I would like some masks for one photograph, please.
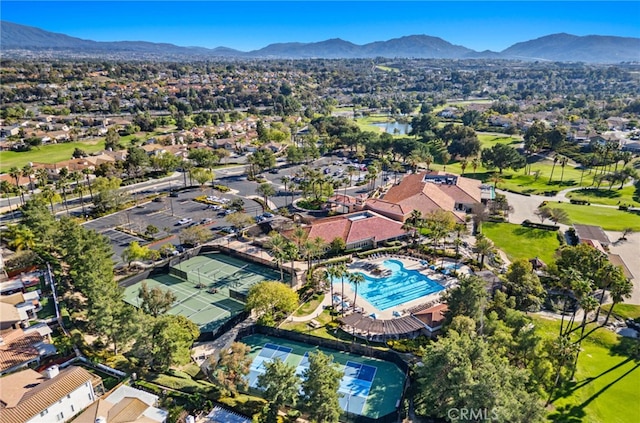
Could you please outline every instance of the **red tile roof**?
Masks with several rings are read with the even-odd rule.
[[[428,326],[433,329],[438,327],[442,325],[445,319],[444,313],[448,310],[447,304],[439,304],[429,308],[413,313],[413,316],[417,318]]]
[[[399,237],[407,234],[402,228],[402,223],[372,212],[357,212],[353,213],[315,220],[310,226],[304,228],[307,232],[310,239],[317,237],[322,238],[325,242],[330,243],[336,238],[342,238],[348,244],[374,239],[378,242]],[[357,219],[359,215],[366,216],[365,218]],[[292,232],[290,231],[284,234],[287,236]]]

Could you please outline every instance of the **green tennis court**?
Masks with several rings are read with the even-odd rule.
[[[214,253],[194,257],[170,268],[168,274],[152,275],[150,278],[125,288],[124,297],[125,301],[137,307],[141,306],[138,293],[142,283],[146,283],[149,289],[159,287],[164,290],[170,290],[175,294],[176,300],[167,313],[185,316],[198,325],[202,332],[214,330],[230,318],[238,314],[244,310],[244,304],[240,298],[247,293],[251,286],[265,280],[279,280],[279,273],[267,267],[225,255]],[[233,299],[231,291],[236,292]]]
[[[250,355],[253,359],[248,377],[249,385],[256,388],[257,376],[264,372],[264,362],[278,358],[290,365],[296,367],[296,372],[299,376],[308,366],[308,353],[320,350],[324,353],[333,356],[333,362],[338,363],[343,375],[340,384],[339,391],[342,395],[339,401],[342,409],[351,414],[356,414],[376,419],[394,412],[402,396],[405,379],[404,373],[394,363],[330,349],[322,348],[280,338],[257,334],[243,337],[240,341],[251,347]]]

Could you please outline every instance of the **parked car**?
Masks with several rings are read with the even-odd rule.
[[[178,221],[178,225],[185,225],[193,222],[193,219],[188,217],[184,218],[183,218]]]
[[[214,220],[211,218],[205,218],[200,221],[201,226],[202,225],[207,224],[212,222]]]
[[[273,214],[269,212],[264,212],[262,216],[267,219],[273,218],[274,216]]]

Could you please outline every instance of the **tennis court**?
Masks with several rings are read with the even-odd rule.
[[[251,286],[265,280],[279,280],[279,273],[259,264],[251,263],[225,255],[216,253],[197,256],[171,267],[168,274],[152,275],[150,278],[125,288],[124,297],[125,301],[139,308],[141,300],[137,296],[142,283],[146,283],[149,289],[159,287],[163,290],[169,290],[175,294],[176,300],[168,312],[169,314],[182,315],[197,324],[202,332],[213,331],[230,318],[238,314],[244,310],[244,304],[237,294],[232,297],[231,290],[245,296]]]
[[[393,363],[334,350],[316,347],[280,338],[271,337],[263,335],[251,335],[240,340],[251,347],[251,355],[253,359],[248,377],[249,386],[256,388],[258,376],[265,372],[265,364],[277,358],[288,364],[296,367],[296,374],[300,377],[309,366],[308,357],[310,353],[319,350],[332,356],[334,361],[343,373],[339,389],[341,396],[339,400],[341,408],[349,413],[361,415],[375,419],[396,411],[396,406],[402,395],[405,377],[404,373]]]

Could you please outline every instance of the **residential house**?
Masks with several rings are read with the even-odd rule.
[[[166,422],[168,415],[167,411],[157,408],[158,400],[158,396],[126,385],[122,385],[104,399],[99,399],[87,407],[79,416],[74,419],[74,423],[162,423]]]
[[[0,138],[8,137],[11,136],[15,136],[19,135],[20,131],[20,125],[13,125],[9,126],[6,126],[0,127]]]
[[[70,173],[75,172],[81,172],[85,169],[95,169],[95,166],[86,158],[76,158],[72,159],[54,163],[32,163],[33,170],[45,169],[50,179],[57,180],[61,169],[66,168]]]
[[[37,319],[37,312],[41,310],[39,293],[35,290],[30,292],[18,292],[8,295],[0,295],[0,309],[3,313],[0,313],[0,331],[7,328],[5,326],[10,326],[15,329],[19,327],[14,323],[4,320],[10,316],[14,316],[17,313],[21,325],[28,325],[28,321]],[[15,309],[15,314],[13,310],[9,310],[9,308]]]
[[[95,401],[96,397],[94,388],[102,384],[102,380],[81,367],[71,366],[61,371],[58,366],[52,366],[41,374],[31,369],[21,371],[0,378],[0,421],[9,422],[41,423],[64,422],[70,421],[85,408]]]
[[[321,238],[327,244],[338,238],[344,239],[347,250],[374,248],[381,242],[395,240],[407,236],[407,232],[402,227],[402,223],[370,211],[360,211],[360,212],[318,219],[303,227],[309,239]],[[282,234],[286,237],[290,237],[293,231],[288,231]]]
[[[623,146],[621,148],[622,151],[629,151],[635,153],[640,153],[640,141],[628,141],[630,142],[625,142]]]
[[[53,345],[49,343],[49,334],[44,328],[40,329],[30,330],[16,329],[3,332],[0,339],[0,376],[26,367],[30,365],[40,363],[42,358],[56,354],[57,350]],[[6,304],[2,303],[2,308],[10,311]],[[6,319],[15,319],[15,316],[11,316]],[[4,421],[2,419],[0,413],[0,421]]]

